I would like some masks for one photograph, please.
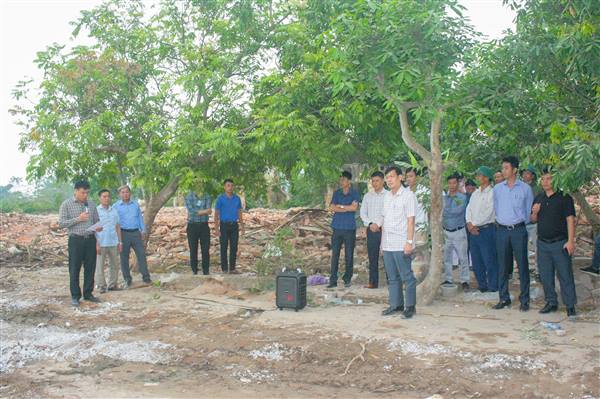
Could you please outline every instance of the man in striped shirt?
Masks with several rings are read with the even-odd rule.
[[[95,232],[103,231],[101,226],[93,230],[89,228],[100,221],[96,207],[88,198],[90,186],[87,181],[82,180],[76,182],[74,186],[74,197],[66,200],[61,204],[59,212],[59,226],[68,230],[68,247],[71,305],[78,308],[82,294],[79,281],[82,264],[84,269],[83,299],[93,302],[101,302],[92,295],[94,284],[94,276],[96,265],[96,241]]]
[[[385,194],[384,201],[383,214],[382,247],[384,259],[384,264],[388,277],[389,301],[389,307],[381,313],[385,316],[399,312],[403,312],[403,318],[411,318],[416,312],[415,308],[416,302],[416,279],[411,268],[412,256],[414,248],[415,219],[417,203],[415,194],[408,188],[402,186],[402,170],[397,166],[392,166],[386,169],[385,177],[390,191]],[[403,289],[403,284],[406,288],[406,303]]]

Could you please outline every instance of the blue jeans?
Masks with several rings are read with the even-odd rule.
[[[353,275],[353,259],[356,237],[356,230],[334,229],[333,231],[331,247],[332,247],[331,267],[330,284],[335,285],[337,284],[338,275],[339,259],[342,245],[344,246],[345,254],[345,270],[343,278],[345,283],[350,283]]]
[[[498,291],[498,268],[496,248],[496,233],[494,224],[479,230],[479,235],[470,234],[470,247],[474,272],[480,289],[485,289],[493,291]]]
[[[389,301],[390,307],[395,308],[402,306],[415,306],[416,302],[416,290],[417,282],[415,277],[411,268],[412,257],[405,255],[403,251],[383,251],[384,264],[388,279]],[[406,303],[405,300],[403,290],[403,284],[406,288]]]
[[[508,274],[512,268],[513,256],[516,261],[519,269],[520,291],[519,299],[522,304],[529,304],[529,295],[530,281],[528,259],[528,234],[525,226],[520,226],[513,229],[509,229],[498,226],[496,233],[496,245],[499,268],[499,295],[500,301],[510,301]]]
[[[540,278],[543,285],[546,302],[552,305],[558,305],[557,296],[555,289],[555,275],[557,275],[560,283],[562,300],[566,307],[573,307],[577,302],[573,272],[572,268],[571,257],[563,247],[567,240],[563,240],[552,243],[548,243],[544,242],[538,238],[537,244],[538,264],[538,270],[540,274]]]

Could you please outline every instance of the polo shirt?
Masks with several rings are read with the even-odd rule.
[[[573,199],[570,195],[566,195],[559,191],[548,197],[545,192],[539,195],[535,198],[534,203],[540,203],[540,208],[538,215],[538,225],[537,229],[538,238],[549,240],[568,239],[567,216],[576,216]]]
[[[219,211],[219,216],[220,222],[238,222],[238,211],[242,209],[242,205],[240,197],[236,194],[234,194],[230,197],[225,194],[221,194],[217,199],[215,206],[215,209]]]
[[[356,230],[355,212],[335,212],[332,219],[331,227],[335,229],[346,230]],[[331,202],[334,205],[342,205],[346,206],[350,205],[355,201],[359,203],[361,201],[360,194],[355,190],[352,187],[346,195],[341,188],[334,192]]]

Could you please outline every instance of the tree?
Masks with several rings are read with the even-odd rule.
[[[462,108],[471,110],[470,98],[458,98],[456,89],[461,75],[459,66],[468,61],[466,56],[470,47],[474,44],[474,33],[462,17],[459,2],[383,0],[356,2],[346,8],[336,19],[326,37],[329,77],[337,94],[368,101],[380,100],[383,104],[382,111],[395,115],[399,122],[399,135],[407,146],[424,161],[429,171],[431,194],[431,220],[432,252],[429,273],[418,289],[424,303],[430,303],[438,291],[442,267],[442,176],[444,169],[440,142],[442,134],[447,135],[452,133],[442,128],[445,116]]]
[[[15,91],[16,100],[30,99],[34,105],[20,105],[13,110],[23,127],[20,149],[33,153],[27,169],[29,178],[35,180],[51,175],[66,181],[75,175],[96,176],[107,185],[129,182],[143,190],[145,224],[150,233],[156,214],[181,185],[187,186],[193,181],[214,181],[230,175],[236,175],[246,187],[259,186],[265,171],[260,155],[248,144],[245,135],[254,128],[247,105],[253,82],[262,68],[261,61],[268,51],[269,37],[287,15],[285,9],[277,6],[276,1],[164,1],[152,12],[147,12],[142,0],[125,3],[111,0],[90,11],[84,11],[75,25],[74,35],[85,29],[96,43],[65,52],[64,46],[54,45],[39,53],[36,62],[45,74],[39,89],[39,99],[34,100],[30,82],[23,82]]]

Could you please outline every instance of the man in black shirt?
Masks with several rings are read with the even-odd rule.
[[[575,212],[573,200],[570,196],[554,190],[552,184],[552,174],[545,169],[540,180],[544,192],[535,197],[532,209],[531,220],[538,223],[538,240],[537,245],[538,267],[545,294],[546,304],[539,313],[547,313],[556,311],[558,307],[557,296],[555,290],[555,271],[559,279],[562,300],[566,307],[568,317],[575,316],[575,305],[577,301],[571,259],[575,249]]]

